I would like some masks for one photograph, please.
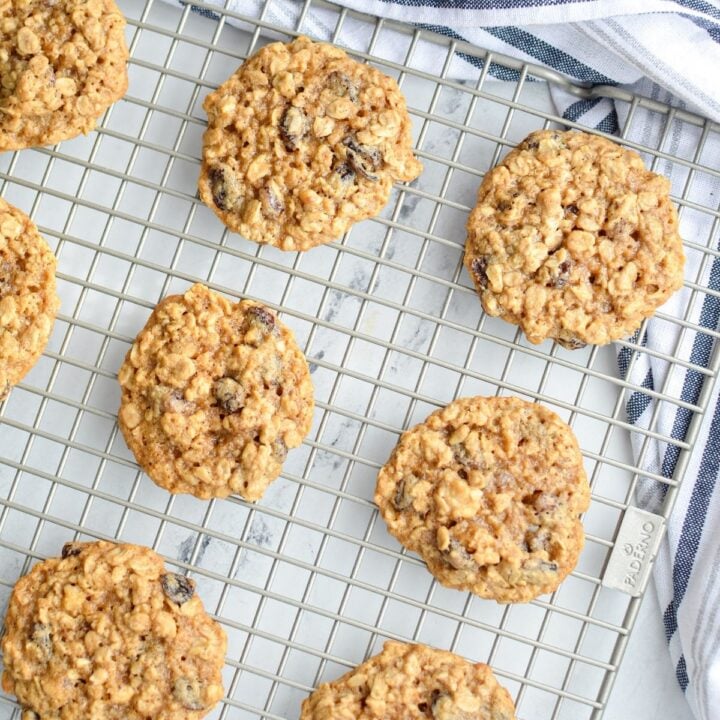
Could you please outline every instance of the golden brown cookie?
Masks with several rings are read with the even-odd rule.
[[[23,213],[0,198],[0,402],[6,397],[11,387],[20,381],[38,360],[48,341],[59,305],[55,276],[56,260],[54,255],[32,221]]]
[[[0,151],[52,144],[91,131],[95,126],[97,118],[112,104],[124,95],[127,88],[127,50],[124,37],[125,20],[113,0],[0,0],[0,147]]]
[[[130,349],[118,376],[123,393],[118,421],[126,441],[141,466],[156,483],[173,493],[190,493],[200,498],[225,497],[234,492],[251,501],[258,500],[272,480],[280,474],[288,449],[298,447],[311,428],[313,413],[313,388],[307,363],[291,332],[264,305],[246,300],[235,304],[197,283],[184,294],[167,297],[158,305]]]
[[[394,180],[412,181],[423,169],[412,153],[411,124],[404,97],[395,81],[372,67],[352,60],[341,49],[301,37],[288,44],[274,43],[266,46],[246,61],[233,76],[207,97],[203,105],[208,115],[208,129],[204,135],[202,167],[199,182],[200,197],[229,228],[258,243],[268,243],[284,250],[305,250],[340,237],[353,223],[376,215],[388,200]]]
[[[429,720],[515,720],[515,709],[509,693],[498,683],[489,667],[481,663],[474,664],[450,652],[438,650],[419,644],[411,645],[388,640],[380,653],[333,682],[320,685],[303,703],[300,720]]]
[[[4,667],[2,684],[5,691],[16,695],[24,710],[23,720],[200,720],[224,696],[221,674],[227,641],[222,628],[206,614],[192,579],[166,571],[162,559],[149,548],[127,544],[74,542],[64,545],[61,557],[40,562],[14,586],[7,613],[2,648]]]
[[[550,337],[571,350],[589,343],[600,345],[630,335],[683,284],[684,257],[676,211],[669,198],[669,179],[648,171],[639,155],[599,136],[582,133],[544,130],[532,133],[486,176],[479,190],[477,204],[468,218],[465,263],[487,313],[520,326],[530,341],[536,344]]]
[[[375,500],[390,532],[407,548],[421,555],[433,575],[445,586],[465,590],[499,602],[525,602],[556,589],[577,562],[585,537],[578,515],[588,509],[589,489],[577,441],[570,427],[548,408],[512,397],[473,397],[459,399],[430,415],[426,421],[405,432],[378,477]]]

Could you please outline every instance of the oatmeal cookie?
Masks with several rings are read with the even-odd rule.
[[[300,720],[450,720],[515,720],[515,709],[509,693],[498,683],[489,667],[481,663],[474,664],[450,652],[438,650],[422,645],[387,641],[380,653],[333,682],[320,685],[303,703]]]
[[[24,710],[23,720],[183,720],[199,720],[224,696],[221,674],[227,641],[222,628],[206,614],[192,579],[166,571],[162,559],[147,547],[106,542],[74,542],[64,545],[61,557],[40,562],[14,586],[6,617],[2,649],[4,664],[2,684],[5,691],[16,695]]]
[[[246,300],[234,304],[198,283],[184,294],[167,297],[158,305],[131,348],[119,373],[122,397],[118,423],[139,464],[157,484],[174,493],[190,493],[200,498],[225,497],[234,492],[251,502],[260,499],[270,482],[280,474],[288,449],[298,447],[311,428],[313,413],[313,389],[307,363],[289,330],[264,305]]]
[[[6,397],[11,387],[20,381],[38,360],[48,341],[59,305],[55,276],[56,260],[54,255],[32,221],[23,213],[0,198],[0,402]]]
[[[589,488],[577,441],[571,429],[556,414],[542,406],[511,397],[474,397],[459,399],[430,415],[427,420],[404,433],[390,458],[378,475],[375,500],[391,534],[409,549],[420,553],[432,573],[444,586],[465,590],[499,602],[524,602],[555,590],[576,564],[585,539],[579,515],[589,507]]]
[[[288,44],[274,43],[264,47],[249,59],[203,103],[208,117],[199,185],[200,197],[229,228],[258,243],[268,243],[284,250],[305,250],[340,237],[353,223],[376,215],[388,201],[393,180],[412,181],[423,169],[412,153],[411,124],[404,97],[395,81],[372,67],[352,60],[341,49],[301,37]]]
[[[570,350],[589,344],[601,345],[630,335],[683,284],[684,257],[676,212],[669,198],[669,180],[647,170],[638,154],[601,137],[573,131],[542,130],[531,134],[486,176],[479,190],[477,203],[468,220],[465,262],[486,312],[520,326],[532,344],[551,337]]]
[[[113,0],[0,0],[0,152],[56,143],[93,130],[98,117],[113,103],[124,95],[127,88],[126,62],[128,55],[124,37],[125,20]]]

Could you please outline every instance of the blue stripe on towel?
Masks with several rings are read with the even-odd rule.
[[[491,62],[488,73],[499,80],[514,82],[518,82],[520,75],[519,71]],[[458,41],[469,42],[467,39],[449,27],[438,25],[421,24],[419,23],[417,27],[437,33]],[[484,60],[477,56],[458,51],[457,56],[475,67],[482,70],[484,66]]]
[[[204,17],[218,21],[221,19],[221,15],[207,8],[199,7],[195,5],[191,5],[191,11],[195,13]],[[181,5],[185,6],[189,3],[184,0],[179,0]]]
[[[575,78],[596,83],[616,85],[615,81],[556,47],[520,28],[511,26],[497,26],[495,27],[483,27],[482,30],[560,72]]]
[[[717,443],[708,443],[705,447],[686,513],[677,547],[673,569],[673,579],[674,597],[666,609],[663,618],[667,640],[669,640],[677,629],[677,612],[686,592],[691,576],[695,558],[701,539],[708,509],[714,492],[720,466],[720,448]],[[720,401],[715,408],[709,432],[710,437],[720,437]]]
[[[689,685],[689,678],[687,672],[686,662],[684,656],[685,655],[681,655],[676,668],[676,677],[681,688],[684,693]]]
[[[713,345],[712,337],[699,331],[695,338],[690,360],[694,364],[704,367],[708,365]],[[705,376],[695,370],[689,369],[686,374],[681,396],[682,400],[695,404],[698,400]],[[699,324],[703,327],[716,329],[720,315],[720,299],[710,295],[706,295],[700,315]],[[684,440],[693,412],[684,408],[678,408],[670,437],[677,439]],[[664,477],[671,478],[673,474],[680,450],[677,446],[672,445],[667,448],[662,465],[662,473]],[[716,290],[720,288],[720,263],[717,257],[713,263],[709,283],[710,288]]]
[[[609,134],[617,134],[619,131],[619,123],[616,111],[614,107],[603,120],[596,125],[596,129]]]
[[[563,114],[563,118],[574,122],[587,112],[594,108],[597,104],[603,100],[603,98],[593,98],[589,99],[584,99],[576,102],[567,107]]]
[[[720,21],[720,9],[702,0],[672,0],[677,4],[683,7],[703,13],[716,20]],[[677,14],[689,20],[706,31],[713,40],[720,43],[720,22],[714,22],[709,19],[705,19],[685,13],[679,13]]]
[[[631,424],[635,424],[645,411],[652,401],[652,397],[640,391],[634,391],[631,395],[626,404],[626,413]],[[648,369],[646,375],[641,384],[641,388],[654,389],[653,384],[653,379],[652,370]]]
[[[696,334],[690,359],[693,364],[704,367],[708,365],[713,345],[712,337],[700,331]],[[702,307],[698,324],[703,327],[713,329],[717,328],[720,315],[720,299],[711,295],[706,295]],[[681,395],[682,400],[695,404],[698,400],[705,376],[694,370],[689,369],[686,374]],[[670,437],[683,440],[687,432],[692,415],[691,411],[684,408],[678,408]],[[664,477],[671,478],[673,474],[680,450],[677,446],[672,445],[667,448],[662,464],[661,473]],[[720,262],[716,256],[712,266],[709,281],[709,287],[714,290],[720,289]]]
[[[717,443],[708,443],[705,448],[679,540],[673,570],[674,597],[664,612],[663,620],[668,641],[677,629],[677,612],[688,585],[710,498],[713,492],[718,472],[720,453]],[[713,346],[713,338],[699,330],[694,340],[690,362],[707,368]],[[704,299],[698,323],[705,328],[717,328],[720,315],[720,298],[707,294]],[[681,396],[684,401],[697,403],[704,381],[704,375],[690,369],[686,374]],[[692,415],[690,410],[678,408],[672,431],[672,437],[684,440]],[[662,474],[666,477],[672,477],[680,450],[675,446],[669,446],[663,459]],[[710,289],[717,290],[720,286],[720,258],[716,257],[713,262],[708,285]],[[720,403],[715,409],[709,433],[710,437],[717,437],[720,432]]]
[[[673,0],[676,4],[705,14],[720,20],[720,9],[709,3],[704,0]]]
[[[711,38],[716,42],[720,42],[720,25],[711,21],[686,13],[677,13],[679,16],[684,18],[706,31]]]
[[[622,379],[626,379],[631,359],[634,352],[634,348],[626,346],[623,346],[618,353],[617,360]],[[636,338],[633,338],[632,342],[636,342]]]
[[[640,391],[634,391],[631,395],[626,404],[626,413],[631,424],[635,424],[645,410],[652,401],[652,398]],[[631,362],[634,355],[638,351],[635,347],[629,346],[623,346],[619,351],[617,355],[617,362],[621,377],[627,381]],[[645,376],[641,384],[641,387],[654,390],[654,380],[651,366],[649,367]],[[642,329],[638,329],[630,339],[633,345],[647,346],[647,332],[643,333],[641,342],[639,336]]]
[[[628,372],[633,355],[638,351],[636,346],[647,347],[647,333],[643,333],[642,340],[640,337],[641,327],[628,339],[632,346],[623,346],[618,353],[617,357],[617,361],[620,372],[623,379],[627,379]]]

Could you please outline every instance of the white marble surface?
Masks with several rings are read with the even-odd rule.
[[[558,614],[542,628],[543,605],[503,609],[430,584],[427,572],[413,561],[396,562],[397,543],[389,538],[370,507],[375,464],[385,461],[399,431],[459,394],[496,392],[495,382],[506,382],[574,404],[586,362],[606,376],[616,373],[612,350],[557,354],[568,366],[555,364],[545,377],[547,343],[537,356],[483,340],[468,361],[469,333],[436,329],[437,314],[471,331],[481,319],[476,297],[447,288],[455,281],[463,240],[464,213],[443,208],[417,194],[394,195],[383,216],[406,227],[391,234],[382,223],[362,223],[339,247],[319,248],[298,258],[227,235],[212,214],[194,201],[201,123],[183,125],[171,114],[146,115],[142,103],[118,104],[98,145],[94,135],[63,144],[51,170],[46,154],[30,152],[0,159],[0,168],[20,181],[6,186],[7,199],[30,211],[58,250],[64,314],[76,320],[58,323],[49,350],[73,361],[56,367],[47,356],[4,406],[0,454],[12,463],[0,466],[0,570],[3,602],[14,579],[28,567],[23,554],[5,546],[17,546],[39,556],[51,554],[81,526],[90,536],[107,535],[154,546],[171,560],[194,565],[203,600],[225,622],[230,638],[229,657],[247,669],[240,677],[228,665],[225,682],[237,706],[221,712],[223,719],[257,717],[256,709],[266,707],[280,717],[295,718],[303,690],[271,683],[275,674],[303,688],[336,676],[377,648],[383,634],[416,639],[491,662],[514,693],[530,659],[528,646],[507,638],[496,644],[493,629],[501,622],[520,638],[537,638],[570,652],[578,642],[581,654],[607,658],[612,639],[592,630],[582,639],[578,622]],[[207,504],[184,496],[171,499],[137,470],[113,423],[119,394],[113,377],[128,345],[161,295],[186,287],[195,278],[280,306],[312,362],[319,407],[310,443],[289,456],[285,474],[254,509],[234,500]],[[690,720],[672,673],[653,592],[648,593],[605,716],[613,720]],[[167,77],[160,88],[152,67],[132,66],[130,96],[202,119],[194,83]],[[205,51],[190,45],[171,48],[167,36],[149,32],[136,44],[136,57],[150,65],[171,59],[173,69],[193,79],[200,70]],[[184,31],[231,52],[243,47],[247,36],[228,28],[216,39],[213,21],[190,17]],[[627,472],[587,462],[600,495],[621,500],[627,487]],[[591,381],[578,401],[579,407],[612,414],[618,391],[612,383]],[[456,146],[457,133],[430,122],[423,133],[422,150],[448,160]],[[470,123],[485,132],[499,133],[507,117],[507,106],[490,100],[478,103]],[[571,577],[554,602],[582,614],[594,585]],[[496,144],[470,136],[456,159],[473,167],[485,167],[494,157]],[[434,112],[462,124],[468,109],[467,93],[445,90],[437,97]],[[607,426],[589,421],[580,411],[572,421],[584,450],[598,451]],[[461,206],[471,204],[479,177],[457,171],[444,191]],[[533,677],[541,682],[562,683],[565,665],[553,654],[533,657]],[[603,589],[593,617],[620,624],[628,599]],[[611,538],[617,515],[597,501],[585,520],[590,533]],[[554,699],[528,691],[521,702],[522,720],[551,717]],[[407,77],[404,87],[411,107],[429,110],[435,84]],[[428,161],[417,187],[430,194],[441,192],[446,164]],[[551,108],[546,86],[527,82],[520,101],[544,111]],[[597,578],[604,558],[601,545],[590,542],[578,569]],[[617,431],[603,451],[618,462],[632,462],[627,435]],[[517,112],[507,135],[517,141],[542,122],[535,115]],[[237,61],[219,53],[204,76],[216,84],[232,70]],[[569,682],[570,691],[590,697],[600,675],[579,672]],[[515,331],[499,321],[488,321],[482,329],[503,343],[513,342]],[[149,19],[172,30],[178,11],[158,6]],[[569,720],[584,716],[567,703],[557,717]],[[140,134],[148,144],[133,159],[132,140]],[[495,84],[491,92],[509,98],[514,86]],[[140,14],[142,2],[123,3],[130,17]],[[93,173],[83,180],[77,158],[90,164]],[[47,436],[29,440],[25,428],[35,426]],[[444,244],[421,238],[427,232],[452,241]],[[460,627],[455,620],[463,613],[476,624]],[[96,377],[82,369],[83,363],[103,369]],[[146,184],[118,186],[129,176]],[[11,717],[10,705],[1,705],[0,718]],[[291,643],[314,651],[288,651]],[[76,417],[71,402],[87,410]],[[401,599],[387,601],[387,587]],[[212,575],[232,578],[229,587]],[[363,300],[366,292],[383,302]],[[52,396],[43,406],[40,392]]]

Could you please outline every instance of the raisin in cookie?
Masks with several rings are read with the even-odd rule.
[[[589,343],[601,345],[629,335],[683,284],[684,257],[676,212],[669,198],[670,181],[647,170],[640,156],[604,138],[583,133],[546,130],[534,132],[483,179],[476,206],[468,218],[465,263],[487,313],[519,325],[533,344],[550,337],[571,350]]]
[[[54,255],[32,221],[22,212],[0,199],[0,402],[4,399],[12,386],[19,382],[37,361],[47,344],[59,305],[55,276],[56,260]]]
[[[291,332],[266,307],[251,301],[232,303],[198,283],[184,294],[167,297],[158,305],[128,353],[118,376],[123,391],[118,423],[139,464],[155,482],[171,492],[190,493],[200,498],[223,497],[235,492],[251,502],[260,498],[269,484],[279,475],[288,449],[298,447],[311,428],[313,409],[313,389],[307,363]]]
[[[199,182],[200,197],[229,228],[258,243],[268,243],[284,250],[303,250],[337,239],[355,222],[376,215],[388,200],[393,180],[412,181],[423,169],[412,153],[411,125],[404,98],[395,81],[370,66],[356,62],[336,47],[300,37],[290,44],[272,43],[251,56],[232,77],[204,100],[209,126],[204,138],[202,167]]]
[[[525,602],[556,589],[576,563],[585,538],[578,515],[588,508],[589,488],[576,438],[571,429],[547,408],[512,397],[475,397],[459,399],[430,415],[425,422],[404,433],[387,464],[379,471],[375,499],[390,532],[406,547],[421,554],[433,575],[444,585],[468,591],[501,602]]]
[[[387,641],[382,652],[333,682],[320,685],[303,703],[300,720],[428,720],[515,720],[515,709],[509,693],[498,683],[489,667],[481,663],[474,664],[450,652],[438,650],[419,644],[412,645],[391,641]]]
[[[0,0],[1,11],[0,28],[0,151],[52,144],[93,130],[98,117],[113,103],[124,95],[127,88],[126,62],[128,54],[124,38],[125,20],[113,0],[60,0],[54,3],[43,0]]]
[[[206,614],[192,579],[166,571],[162,559],[147,547],[106,542],[75,542],[64,545],[61,558],[52,558],[38,564],[14,586],[7,613],[2,648],[4,664],[3,689],[17,696],[27,720],[146,720],[199,720],[224,696],[221,676],[227,640],[221,627]]]

